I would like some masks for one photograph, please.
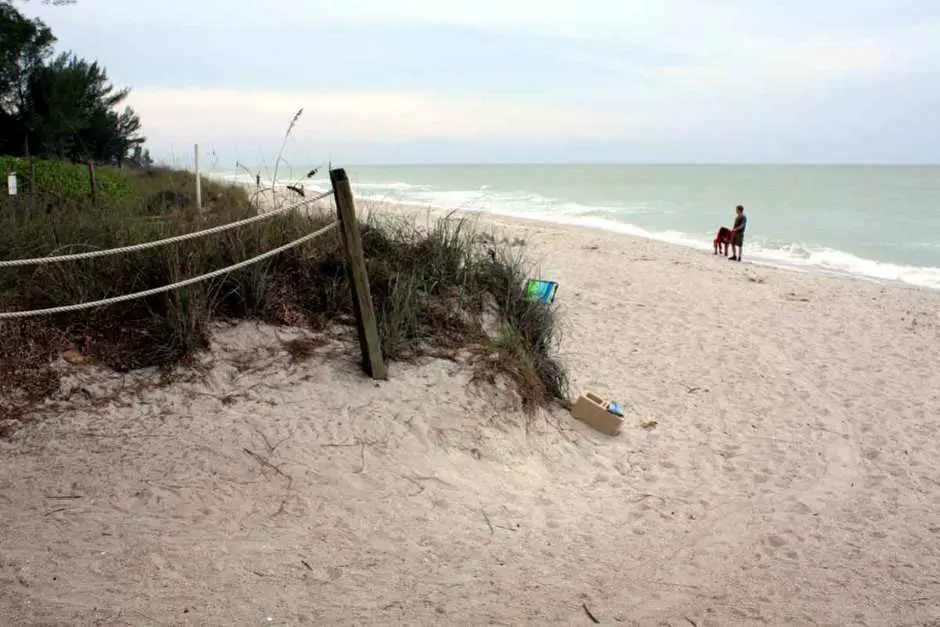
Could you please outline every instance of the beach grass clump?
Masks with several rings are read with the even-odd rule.
[[[553,355],[556,338],[555,312],[548,306],[528,299],[525,294],[526,264],[512,248],[481,237],[466,219],[448,217],[419,229],[412,220],[379,218],[374,214],[361,219],[362,240],[383,351],[388,360],[412,360],[428,355],[470,358],[482,372],[508,375],[526,407],[536,408],[567,396],[567,377]],[[57,370],[51,365],[68,349],[77,350],[83,357],[120,371],[178,364],[208,346],[212,322],[244,319],[323,330],[353,323],[351,298],[341,240],[335,230],[251,266],[179,290],[84,311],[0,322],[0,339],[5,349],[0,361],[0,421],[58,390]],[[0,260],[34,257],[109,248],[147,242],[224,224],[257,214],[244,188],[205,181],[205,210],[194,210],[192,174],[166,169],[121,173],[132,194],[106,201],[57,204],[40,199],[32,209],[0,201]],[[233,230],[162,247],[80,261],[0,269],[0,311],[43,309],[144,291],[235,264],[322,228],[333,220],[333,214],[288,212]],[[291,351],[299,361],[309,356],[310,347],[298,345]]]

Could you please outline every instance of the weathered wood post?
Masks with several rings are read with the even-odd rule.
[[[348,177],[344,169],[330,169],[330,177],[337,209],[339,225],[345,251],[347,271],[347,277],[351,284],[353,305],[364,368],[372,378],[384,380],[388,379],[386,366],[383,359],[380,340],[371,295],[354,199]]]
[[[25,156],[28,163],[28,209],[31,214],[34,211],[35,201],[35,165],[33,157],[30,151],[28,138],[24,141],[25,151]]]
[[[33,156],[30,154],[28,158],[29,162],[29,208],[32,213],[35,209],[35,197],[36,193],[35,170],[35,162]]]
[[[97,195],[97,184],[95,171],[93,162],[89,160],[87,164],[89,176],[90,194],[92,205],[96,205]]]
[[[201,178],[199,154],[199,145],[194,143],[194,159],[195,181],[196,205],[198,211],[202,211],[202,199]]]

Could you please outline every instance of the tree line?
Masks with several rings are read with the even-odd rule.
[[[108,77],[105,68],[96,61],[90,61],[70,52],[54,53],[57,40],[50,28],[38,18],[28,18],[9,0],[0,0],[0,154],[19,156],[36,156],[123,166],[128,163],[144,166],[152,164],[149,153],[144,147],[145,138],[141,133],[141,120],[133,109],[124,104],[131,90],[114,86]],[[52,0],[50,4],[70,4],[70,1]]]

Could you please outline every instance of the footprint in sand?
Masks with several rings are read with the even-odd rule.
[[[765,553],[770,557],[782,557],[794,561],[799,559],[799,553],[791,549],[781,552],[780,550],[788,545],[788,540],[780,535],[771,535],[764,538],[765,548]]]
[[[804,503],[797,500],[792,502],[792,504],[788,508],[790,512],[801,515],[808,515],[812,513],[812,509]]]

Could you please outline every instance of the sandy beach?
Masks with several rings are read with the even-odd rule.
[[[0,623],[8,625],[650,625],[714,627],[733,625],[937,625],[940,617],[940,292],[736,263],[707,253],[595,230],[482,216],[479,224],[523,249],[545,278],[556,280],[564,333],[561,352],[577,393],[592,390],[627,406],[624,432],[614,439],[595,433],[560,408],[529,421],[512,407],[511,397],[471,385],[468,369],[449,360],[390,365],[390,381],[375,384],[359,373],[350,336],[326,336],[312,359],[295,364],[283,342],[304,332],[245,324],[218,328],[215,344],[198,368],[169,379],[148,371],[124,376],[74,364],[50,415],[0,445]]]

